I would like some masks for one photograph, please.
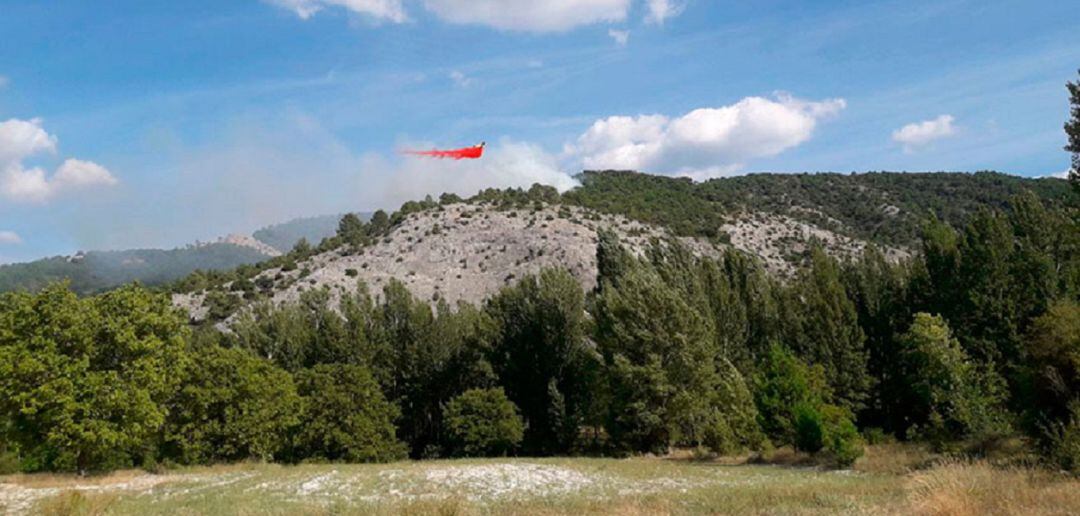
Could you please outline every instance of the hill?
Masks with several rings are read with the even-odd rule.
[[[509,206],[524,207],[533,202],[587,209],[588,216],[611,215],[638,222],[670,236],[698,239],[716,245],[733,245],[761,258],[772,271],[784,273],[805,258],[811,241],[828,241],[831,251],[848,256],[870,242],[891,250],[893,257],[902,256],[915,246],[921,223],[931,214],[956,227],[982,208],[1006,208],[1012,196],[1029,189],[1051,208],[1072,204],[1068,182],[1058,179],[1030,179],[990,172],[969,173],[757,174],[702,182],[626,171],[587,171],[578,176],[583,185],[561,195],[549,188],[512,193],[491,189],[470,198],[471,204],[487,204],[500,214]],[[314,245],[335,234],[340,216],[331,215],[299,219],[261,229],[249,237],[228,237],[213,244],[174,249],[97,252],[0,267],[0,291],[39,288],[50,281],[69,279],[74,290],[83,293],[103,291],[133,280],[157,286],[182,278],[195,271],[226,271],[242,265],[252,265],[289,251],[302,238]],[[492,276],[469,287],[498,283],[508,276],[521,276],[520,266],[490,263],[484,274]],[[436,259],[418,256],[426,247],[385,250],[403,262]],[[512,230],[555,240],[561,238],[542,223]],[[314,274],[327,266],[342,268],[335,279],[358,264],[339,265],[324,258],[305,266]],[[502,242],[513,234],[488,234],[488,244],[500,248],[514,243]],[[589,255],[588,244],[563,242],[563,247]],[[460,244],[437,235],[431,239],[451,248]],[[371,270],[379,270],[380,259],[369,259]],[[412,272],[385,267],[388,275]],[[558,208],[544,213],[543,217],[559,215]],[[413,211],[425,203],[405,203]],[[574,262],[567,265],[587,269],[587,264]],[[417,293],[430,298],[429,288]],[[359,214],[362,220],[370,220],[370,214]],[[456,196],[443,197],[445,201],[455,201]],[[460,238],[482,238],[479,234]],[[599,226],[611,223],[598,219]]]
[[[1032,191],[1053,208],[1076,202],[1066,181],[1054,178],[1032,179],[992,172],[964,173],[911,173],[877,172],[847,175],[833,173],[755,174],[696,183],[684,178],[671,178],[626,171],[585,172],[581,175],[582,187],[563,195],[564,201],[605,212],[622,214],[631,218],[665,226],[684,236],[723,237],[717,229],[739,213],[762,212],[786,216],[847,236],[895,246],[910,246],[915,243],[921,223],[930,214],[955,227],[964,224],[979,208],[1006,208],[1012,197],[1026,190]]]
[[[323,216],[298,219],[260,229],[251,236],[229,235],[210,243],[198,243],[170,250],[146,249],[80,252],[72,256],[58,256],[25,263],[0,265],[0,292],[19,290],[36,291],[51,282],[65,280],[70,281],[72,289],[81,294],[101,292],[135,281],[152,286],[162,285],[186,276],[197,270],[230,270],[242,265],[254,264],[288,251],[301,239],[316,243],[335,233],[340,215]]]
[[[679,239],[698,253],[717,254],[729,246],[756,257],[770,271],[784,278],[806,261],[814,244],[821,244],[830,255],[852,258],[871,243],[884,250],[892,261],[908,255],[916,248],[920,225],[932,214],[957,228],[980,209],[1007,207],[1012,195],[1032,190],[1051,208],[1072,202],[1067,182],[1056,179],[1028,179],[995,173],[760,174],[702,182],[623,171],[581,173],[582,186],[560,195],[553,188],[536,185],[528,190],[486,190],[467,200],[445,194],[440,201],[408,202],[362,245],[349,245],[331,238],[320,247],[285,256],[232,274],[194,277],[174,286],[176,302],[190,311],[195,320],[225,318],[250,300],[269,299],[276,303],[294,302],[304,290],[328,288],[336,295],[353,291],[359,279],[377,290],[392,278],[401,279],[418,299],[480,302],[513,280],[554,265],[566,267],[587,289],[595,285],[597,231],[611,230],[639,254],[652,240]]]
[[[255,231],[252,235],[255,239],[272,247],[282,252],[288,252],[301,238],[313,243],[318,243],[324,238],[335,235],[341,214],[294,219],[286,223],[272,225]],[[361,214],[362,219],[367,214]]]

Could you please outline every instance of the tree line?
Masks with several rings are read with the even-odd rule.
[[[863,435],[889,434],[952,451],[979,453],[999,438],[1030,435],[1048,460],[1067,469],[1080,466],[1080,224],[1075,212],[1047,209],[1035,195],[1021,194],[1004,210],[982,209],[960,230],[932,217],[923,225],[920,251],[911,259],[893,264],[871,246],[860,260],[842,263],[816,248],[804,270],[786,283],[770,276],[751,258],[734,250],[715,257],[697,256],[675,241],[657,241],[641,256],[628,252],[611,232],[598,234],[598,287],[587,293],[566,270],[547,269],[505,288],[480,306],[418,300],[398,281],[373,294],[362,284],[352,293],[305,291],[297,304],[276,306],[261,301],[244,310],[227,332],[208,325],[192,329],[165,296],[135,285],[80,299],[63,284],[0,297],[0,430],[4,435],[1,466],[24,471],[90,470],[259,459],[279,461],[386,461],[409,457],[663,453],[678,446],[717,454],[787,445],[848,465],[862,453]],[[366,239],[363,226],[346,219],[340,238]]]

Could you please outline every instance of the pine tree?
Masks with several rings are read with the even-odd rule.
[[[955,288],[960,297],[947,319],[956,329],[967,352],[980,361],[992,361],[1003,365],[1012,364],[1018,359],[1019,329],[1017,294],[1011,272],[1015,241],[1011,223],[999,212],[983,209],[976,214],[965,228],[959,245],[960,263]]]
[[[860,417],[866,423],[894,430],[898,424],[897,391],[903,388],[902,381],[896,374],[899,361],[896,336],[906,330],[910,323],[911,311],[908,286],[910,274],[908,266],[890,264],[884,254],[874,245],[866,248],[862,257],[845,268],[843,277],[848,295],[854,304],[860,325],[867,338],[868,372],[876,380],[876,387],[867,403],[867,409]]]
[[[825,370],[827,379],[839,405],[854,412],[863,409],[874,381],[867,371],[867,352],[865,346],[865,335],[860,327],[855,306],[848,297],[840,278],[840,270],[836,260],[828,257],[820,247],[815,247],[812,252],[810,268],[803,272],[788,297],[785,318],[787,322],[787,340],[800,357],[811,364],[821,365]]]
[[[523,278],[517,285],[505,288],[488,303],[487,310],[498,324],[499,332],[492,353],[492,363],[509,397],[520,409],[527,427],[522,448],[528,453],[549,454],[567,450],[575,436],[588,394],[587,371],[590,352],[585,346],[584,331],[584,294],[575,278],[563,269],[544,269],[539,275]]]
[[[597,342],[604,357],[606,382],[611,398],[606,426],[617,448],[640,452],[663,452],[673,445],[703,445],[718,451],[728,451],[755,444],[759,439],[754,408],[743,378],[717,351],[712,318],[689,302],[683,292],[663,281],[661,275],[648,264],[634,263],[622,277],[617,288],[607,284],[596,297],[595,308]]]

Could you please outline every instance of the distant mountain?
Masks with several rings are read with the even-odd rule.
[[[287,222],[266,227],[255,231],[252,235],[255,239],[268,245],[283,253],[289,252],[300,239],[305,239],[311,244],[317,244],[324,238],[335,235],[342,214],[293,219]],[[366,218],[367,214],[358,214],[362,219]]]
[[[59,256],[30,262],[0,266],[0,291],[25,290],[36,291],[51,282],[63,280],[70,280],[72,289],[81,294],[86,294],[104,291],[129,282],[138,281],[148,285],[159,285],[184,276],[198,269],[222,270],[266,260],[268,256],[254,248],[226,243],[212,243],[169,250],[147,249],[80,253],[69,257]]]
[[[154,287],[186,276],[197,270],[226,270],[263,261],[287,252],[302,238],[316,244],[325,238],[335,234],[340,215],[323,216],[298,219],[257,230],[253,236],[229,235],[209,243],[198,243],[170,250],[150,249],[81,252],[73,256],[60,256],[23,263],[0,265],[0,292],[16,290],[36,290],[54,281],[69,280],[73,290],[81,294],[97,293],[135,280]]]

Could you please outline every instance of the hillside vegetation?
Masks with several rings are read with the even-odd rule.
[[[582,206],[668,227],[681,235],[716,237],[723,222],[741,212],[763,212],[785,215],[832,231],[885,245],[910,246],[917,244],[920,225],[930,214],[953,226],[963,225],[981,208],[1006,209],[1013,197],[1025,191],[1031,191],[1050,207],[1077,206],[1067,182],[1059,179],[1031,179],[991,172],[967,173],[894,173],[888,172],[853,174],[816,173],[810,174],[754,174],[695,183],[687,179],[653,176],[632,172],[607,171],[582,173],[582,186],[563,195],[565,201]]]

